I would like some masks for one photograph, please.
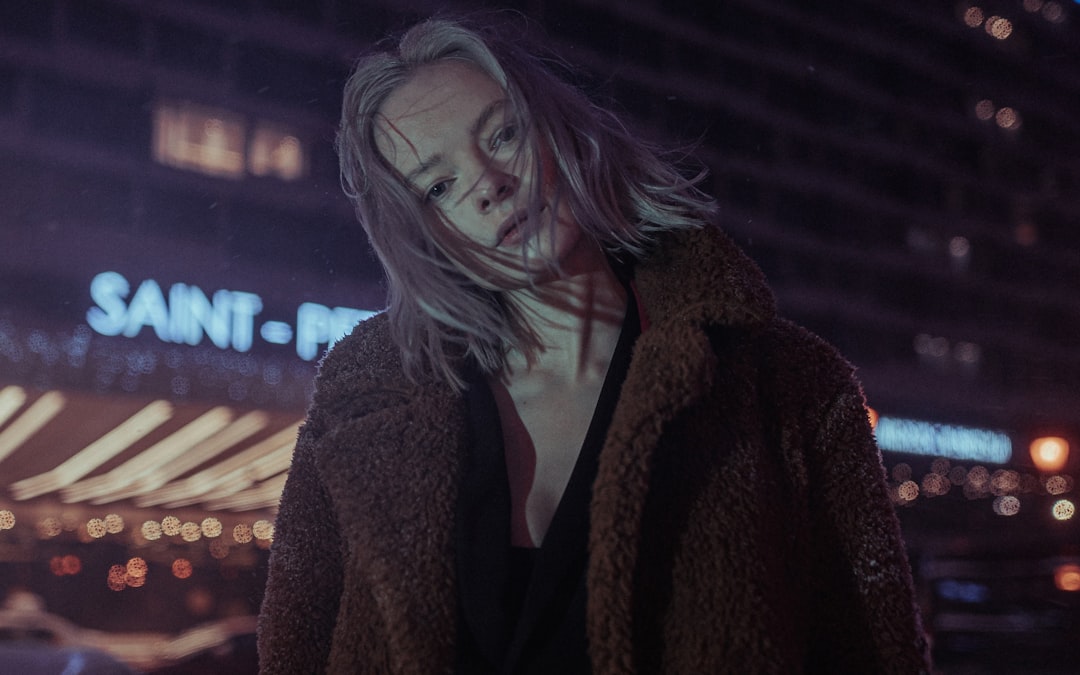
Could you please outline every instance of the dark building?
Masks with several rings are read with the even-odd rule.
[[[149,669],[180,668],[230,653],[232,672],[251,667],[251,614],[257,609],[274,509],[319,356],[334,338],[384,302],[383,276],[341,192],[332,145],[342,86],[354,59],[379,39],[440,7],[472,11],[484,3],[370,0],[0,0],[0,596],[40,599],[68,644],[88,639],[82,630],[181,632],[212,621],[219,637],[169,658],[132,646],[130,662]],[[723,227],[761,264],[776,291],[782,312],[834,342],[856,365],[873,409],[941,672],[1071,672],[1080,657],[1080,543],[1074,510],[1080,411],[1080,5],[1062,0],[913,1],[853,0],[824,9],[804,1],[525,0],[501,4],[536,20],[531,29],[577,69],[573,75],[596,99],[622,110],[641,133],[673,149],[690,148],[709,172],[705,187],[720,200]],[[1071,443],[1074,456],[1059,470],[1037,470],[1027,444],[1046,435]],[[23,626],[0,625],[0,636],[18,634],[45,615],[24,599]]]

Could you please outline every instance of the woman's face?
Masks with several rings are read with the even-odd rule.
[[[461,271],[483,286],[505,290],[542,281],[536,274],[545,268],[543,261],[561,263],[581,241],[580,231],[566,208],[553,206],[550,180],[537,184],[530,145],[502,87],[477,68],[463,61],[445,61],[420,68],[411,79],[390,94],[380,108],[377,129],[378,149],[403,177],[425,206],[436,211],[459,237],[463,252],[448,252]],[[537,233],[526,247],[532,273],[522,268],[522,225],[530,216],[544,221],[530,224],[529,231]],[[528,204],[538,194],[541,203]]]

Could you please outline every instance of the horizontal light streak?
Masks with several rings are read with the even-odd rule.
[[[220,431],[229,424],[232,418],[232,412],[228,407],[218,406],[205,413],[107,473],[80,481],[62,490],[61,500],[68,503],[94,499],[96,504],[116,500],[111,496],[137,479],[191,450],[193,446]]]
[[[211,511],[225,510],[232,511],[243,511],[274,508],[278,506],[289,473],[284,472],[251,487],[219,499],[205,502],[202,506]]]
[[[9,385],[0,390],[0,427],[2,427],[6,422],[24,403],[26,399],[26,391],[21,387],[13,385]]]
[[[153,471],[142,476],[108,495],[111,500],[128,499],[158,489],[170,481],[211,460],[226,450],[243,442],[251,436],[263,430],[269,422],[269,415],[262,411],[251,411],[242,416],[219,432],[206,439],[166,464],[155,467]]]
[[[210,498],[219,497],[234,493],[246,488],[256,481],[265,479],[288,468],[301,420],[296,421],[245,450],[187,478],[169,484],[135,499],[137,505],[142,507],[166,504],[171,508],[193,504]]]
[[[64,408],[67,399],[58,391],[49,391],[42,395],[6,428],[0,434],[0,462],[46,425]],[[5,413],[5,408],[13,408],[12,412],[20,407],[25,399],[25,391],[17,387],[6,387],[0,394],[0,423],[13,413]]]
[[[50,471],[19,481],[11,486],[11,493],[16,500],[24,500],[64,488],[82,478],[129,447],[167,421],[173,414],[173,406],[167,401],[157,399],[107,433],[66,460]]]

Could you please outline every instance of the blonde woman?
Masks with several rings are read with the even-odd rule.
[[[409,30],[392,51],[366,56],[346,85],[338,145],[344,187],[387,273],[390,305],[333,348],[322,364],[315,399],[300,436],[279,514],[258,638],[264,672],[462,673],[917,673],[927,669],[907,561],[858,386],[848,365],[823,341],[778,317],[761,272],[719,231],[713,201],[605,112],[496,30],[430,20]]]

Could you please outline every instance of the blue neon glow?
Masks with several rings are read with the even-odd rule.
[[[250,292],[221,289],[209,296],[198,287],[181,283],[172,284],[166,291],[155,280],[147,279],[135,286],[118,272],[106,271],[95,276],[90,285],[90,296],[96,304],[87,310],[86,319],[92,329],[102,335],[135,337],[148,327],[162,341],[178,344],[199,345],[205,338],[219,348],[245,352],[252,348],[255,336],[256,317],[263,311],[263,303],[259,295]],[[294,324],[278,320],[266,320],[259,325],[257,335],[267,344],[284,345],[295,339],[296,353],[305,360],[314,360],[321,354],[323,345],[330,346],[350,331],[360,321],[372,316],[378,312],[345,307],[332,307],[305,301],[297,307]]]
[[[1012,456],[1012,443],[1008,435],[1000,431],[935,423],[923,421],[881,416],[874,431],[880,450],[999,464],[1008,463]]]
[[[957,602],[972,603],[983,603],[989,600],[990,592],[987,586],[974,582],[946,579],[937,584],[938,594],[944,599]]]
[[[281,321],[267,321],[260,327],[260,336],[267,342],[273,344],[288,344],[291,340],[293,336],[293,328],[288,324]]]

